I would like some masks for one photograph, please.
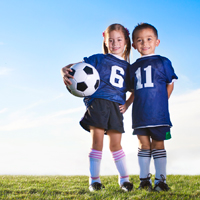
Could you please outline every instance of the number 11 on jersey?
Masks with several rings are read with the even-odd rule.
[[[142,70],[140,66],[135,73],[137,78],[137,81],[136,90],[141,89],[144,87],[144,88],[149,87],[154,87],[154,83],[152,81],[152,72],[151,65],[150,65],[145,68],[144,69],[146,77],[146,83],[142,84],[142,80],[141,71]]]

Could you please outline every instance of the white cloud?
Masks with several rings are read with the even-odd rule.
[[[190,133],[189,137],[190,135],[191,137],[191,133],[197,133],[200,126],[199,122],[200,116],[200,103],[199,105],[200,99],[200,89],[199,89],[189,92],[189,93],[176,96],[172,96],[172,99],[170,99],[170,107],[172,122],[176,128],[183,130],[180,132],[183,133],[185,132]],[[185,135],[189,136],[187,135],[189,134],[183,134]]]
[[[198,90],[191,91],[185,94],[174,96],[170,97],[170,110],[171,118],[173,125],[171,130],[172,134],[172,139],[166,142],[166,148],[168,151],[168,172],[174,174],[200,174],[200,169],[195,166],[200,166],[200,159],[199,155],[200,149],[199,143],[200,137],[199,131],[200,129],[200,125],[199,121],[200,117],[200,89],[196,89]]]
[[[80,107],[74,108],[66,110],[62,110],[57,112],[51,113],[47,115],[39,116],[38,117],[35,113],[27,112],[24,113],[24,109],[21,113],[21,111],[17,111],[13,113],[10,114],[8,118],[9,119],[7,124],[0,125],[0,131],[11,131],[23,129],[27,129],[39,127],[44,126],[42,127],[49,126],[53,126],[51,125],[57,126],[61,124],[66,123],[66,121],[70,122],[72,119],[71,117],[70,119],[70,114],[82,111],[86,108],[83,106]],[[36,104],[38,103],[31,105],[27,108],[31,108],[39,104]]]
[[[9,109],[5,108],[1,110],[0,109],[0,114],[3,113],[4,113]]]
[[[4,67],[0,67],[0,75],[7,75],[12,71],[14,71],[12,69]]]
[[[91,139],[90,134],[83,130],[78,123],[79,119],[76,114],[83,115],[85,107],[83,106],[51,113],[47,115],[38,116],[30,111],[42,102],[39,102],[26,107],[21,113],[19,111],[6,119],[12,122],[0,126],[0,132],[8,130],[15,136],[16,130],[20,130],[20,134],[25,129],[24,134],[28,137],[18,138],[18,134],[14,139],[4,137],[0,142],[0,150],[5,152],[2,158],[4,161],[0,167],[0,174],[37,174],[41,175],[48,174],[73,175],[88,175],[88,154],[91,143]],[[200,166],[200,159],[199,154],[200,148],[199,144],[200,136],[199,132],[200,128],[199,118],[200,114],[199,104],[200,100],[200,89],[181,95],[172,95],[170,98],[170,112],[173,125],[172,130],[172,139],[165,142],[167,153],[167,170],[168,174],[200,174],[200,169],[195,166]],[[138,142],[137,137],[132,135],[131,120],[131,106],[124,117],[125,128],[125,132],[122,137],[122,146],[127,157],[127,166],[130,174],[139,174],[139,169],[137,155]],[[103,154],[101,168],[101,175],[112,175],[117,173],[108,145],[109,142],[107,136],[105,136]],[[153,175],[155,171],[152,158],[150,170]],[[44,133],[44,127],[46,128]],[[33,136],[34,140],[32,141]]]

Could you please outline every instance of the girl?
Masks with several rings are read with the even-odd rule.
[[[97,91],[91,96],[84,98],[84,101],[87,109],[80,123],[83,128],[91,133],[92,139],[92,145],[90,153],[89,153],[90,169],[89,187],[90,191],[99,190],[104,188],[99,177],[100,171],[100,166],[102,155],[104,133],[109,136],[109,147],[114,159],[119,175],[119,184],[122,189],[126,191],[131,191],[133,187],[133,184],[129,182],[129,178],[126,166],[125,154],[124,153],[121,144],[121,138],[124,131],[123,122],[123,104],[125,104],[127,87],[127,83],[125,81],[127,78],[127,73],[129,66],[129,58],[131,47],[130,39],[128,30],[119,24],[111,24],[103,33],[104,40],[103,43],[103,48],[104,54],[96,54],[84,59],[84,62],[91,64],[98,70],[100,77],[100,85]],[[70,67],[74,64],[71,64],[61,69],[61,74],[66,85],[71,84],[70,80],[67,78],[73,78],[70,74]]]

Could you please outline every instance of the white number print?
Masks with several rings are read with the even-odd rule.
[[[137,90],[142,88],[145,87],[145,88],[148,87],[154,87],[154,83],[152,81],[152,72],[151,65],[150,65],[145,68],[144,69],[146,76],[146,84],[145,82],[143,87],[142,81],[141,70],[140,66],[135,73],[137,78],[137,83],[136,88]]]
[[[117,75],[117,70],[120,71],[120,74],[124,75],[124,71],[123,68],[122,68],[118,66],[112,66],[110,79],[110,83],[114,86],[121,88],[123,87],[123,83],[124,81],[123,77],[118,74]],[[117,79],[118,81],[116,82],[115,80]]]

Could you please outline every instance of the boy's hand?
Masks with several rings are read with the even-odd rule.
[[[71,79],[75,78],[68,73],[73,71],[69,68],[74,64],[70,64],[66,66],[61,69],[61,75],[63,78],[63,80],[66,86],[73,84],[72,83],[69,79],[69,78],[73,78]]]

